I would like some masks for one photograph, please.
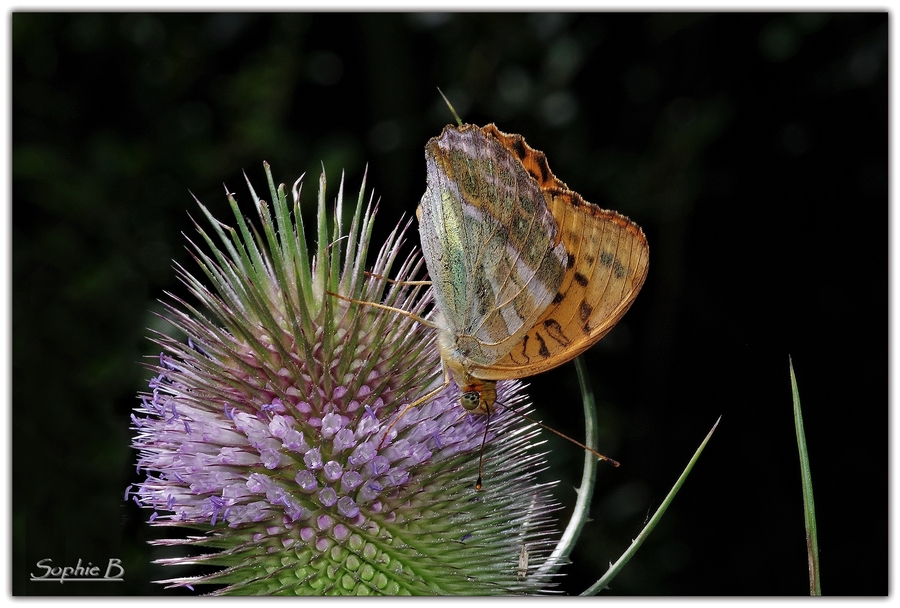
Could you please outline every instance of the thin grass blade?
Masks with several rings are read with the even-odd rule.
[[[794,419],[800,458],[805,522],[809,566],[810,596],[821,596],[816,518],[812,484],[804,429],[797,382],[790,357],[789,364],[793,403]]]

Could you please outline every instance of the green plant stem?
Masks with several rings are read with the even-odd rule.
[[[545,563],[546,568],[557,569],[566,562],[588,518],[592,498],[595,485],[598,462],[597,458],[589,452],[585,450],[583,474],[580,486],[577,490],[577,498],[573,514],[567,527],[550,557]],[[585,421],[585,445],[596,451],[598,445],[596,407],[594,396],[583,357],[579,356],[574,360],[580,384]]]

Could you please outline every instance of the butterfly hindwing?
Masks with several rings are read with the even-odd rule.
[[[561,227],[564,242],[573,262],[564,275],[557,295],[537,322],[507,354],[489,366],[474,368],[470,372],[483,379],[500,379],[510,377],[525,377],[545,371],[568,361],[583,352],[606,334],[620,319],[631,305],[644,282],[648,271],[649,249],[641,228],[615,211],[604,210],[583,201],[575,192],[555,193],[550,206]]]

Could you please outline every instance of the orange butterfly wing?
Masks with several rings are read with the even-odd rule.
[[[559,234],[568,254],[567,267],[557,294],[536,323],[508,353],[490,365],[471,365],[468,370],[474,376],[488,381],[524,377],[546,371],[576,357],[602,338],[621,318],[633,302],[648,275],[649,247],[641,228],[615,211],[604,210],[584,200],[550,172],[545,155],[529,147],[521,136],[502,133],[492,124],[483,128],[489,131],[520,159],[527,170],[540,184],[549,208],[560,229]]]

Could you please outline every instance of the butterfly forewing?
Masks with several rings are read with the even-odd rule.
[[[509,154],[498,140],[473,125],[447,127],[439,138],[432,138],[426,147],[427,187],[418,210],[423,251],[430,277],[434,283],[436,303],[454,340],[457,354],[475,365],[489,365],[501,358],[531,329],[557,294],[565,274],[568,255],[555,220],[539,186],[516,158]]]

